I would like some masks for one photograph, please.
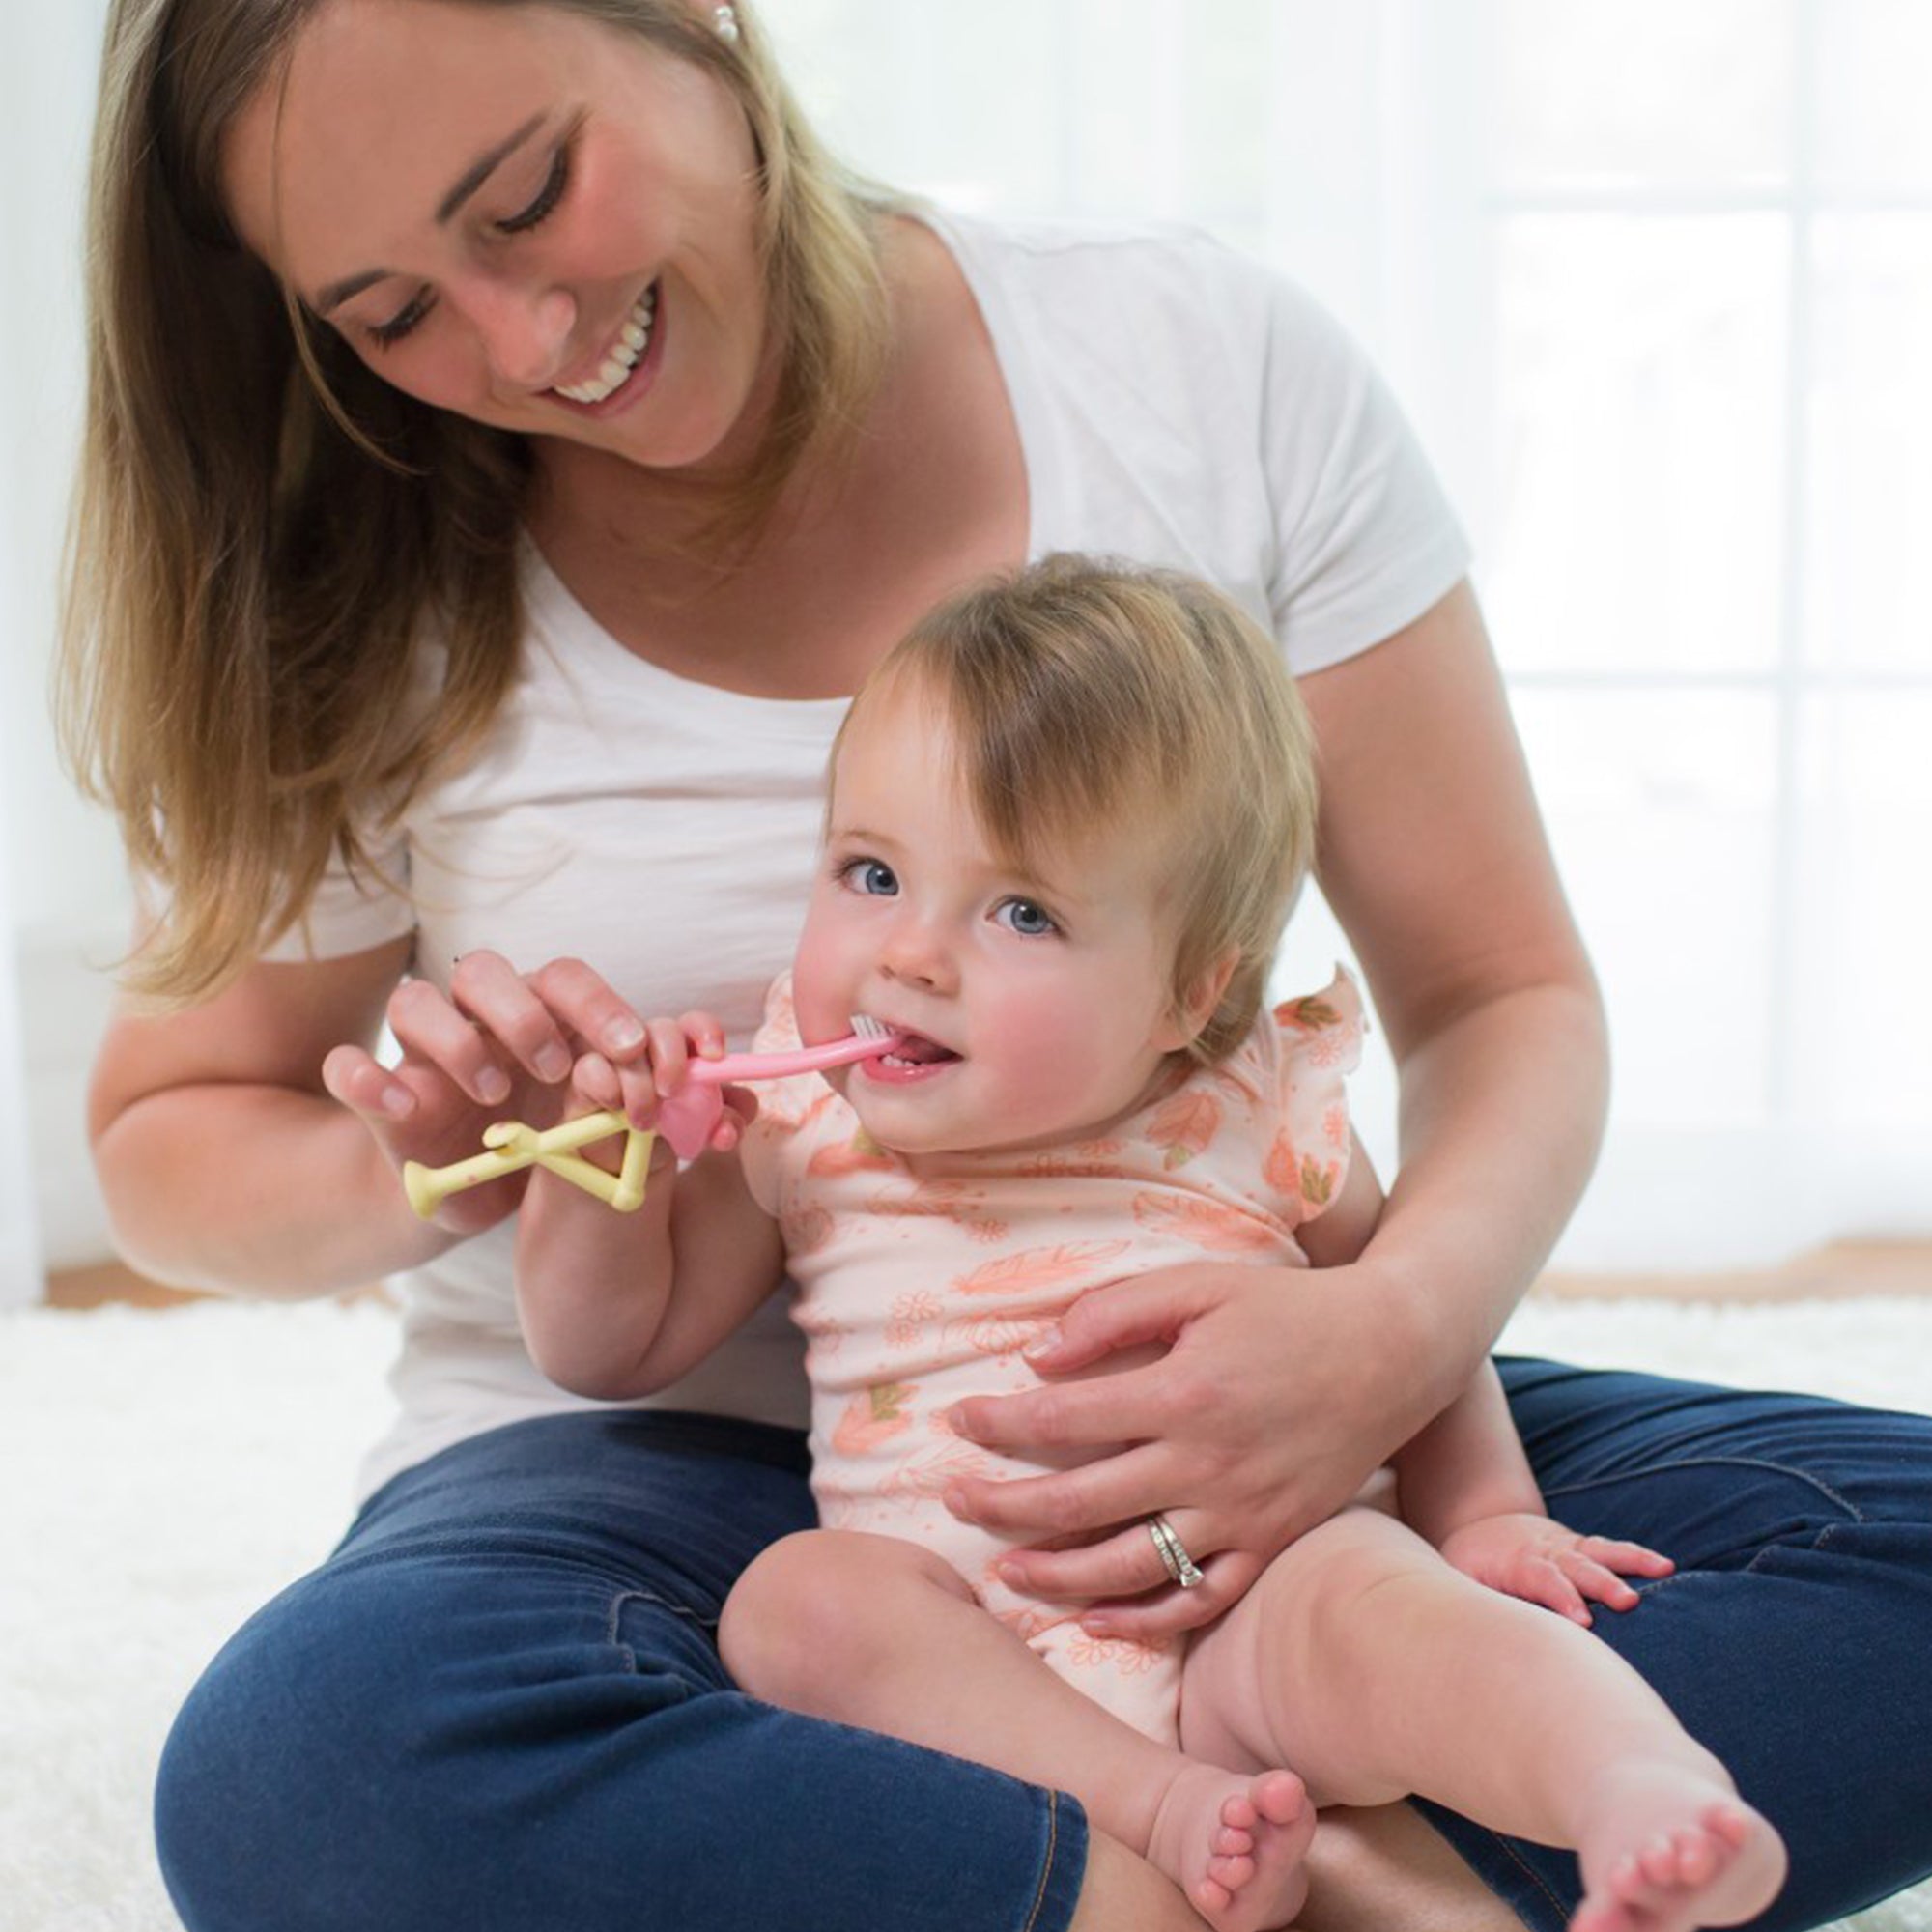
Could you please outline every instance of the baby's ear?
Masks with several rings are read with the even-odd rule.
[[[1211,1020],[1240,961],[1239,947],[1231,945],[1194,978],[1179,996],[1169,1024],[1173,1036],[1164,1046],[1166,1051],[1179,1051],[1189,1047]]]

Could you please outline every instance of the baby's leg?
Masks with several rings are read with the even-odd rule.
[[[1416,1792],[1504,1833],[1577,1850],[1586,1887],[1576,1932],[1668,1932],[1739,1922],[1758,1913],[1783,1883],[1784,1848],[1768,1823],[1743,1804],[1722,1765],[1687,1735],[1660,1697],[1605,1644],[1570,1621],[1470,1581],[1400,1522],[1373,1511],[1350,1510],[1298,1540],[1190,1651],[1182,1676],[1181,1747],[1228,1764],[1293,1762],[1317,1803],[1375,1805]]]
[[[1066,1684],[978,1604],[953,1569],[933,1552],[895,1538],[824,1530],[793,1535],[767,1548],[744,1573],[726,1604],[719,1638],[726,1666],[751,1694],[801,1713],[853,1723],[977,1761],[1078,1797],[1097,1828],[1139,1852],[1176,1883],[1197,1912],[1220,1932],[1257,1932],[1290,1923],[1307,1888],[1299,1867],[1315,1822],[1298,1777],[1277,1767],[1236,1775],[1157,1745]]]

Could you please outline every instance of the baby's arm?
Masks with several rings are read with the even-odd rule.
[[[1548,1606],[1586,1626],[1591,1621],[1586,1598],[1623,1610],[1638,1600],[1619,1572],[1655,1577],[1670,1574],[1670,1560],[1634,1544],[1578,1535],[1550,1519],[1522,1446],[1493,1364],[1486,1361],[1461,1396],[1393,1457],[1401,1517],[1460,1570],[1493,1588]],[[1355,1139],[1343,1190],[1324,1211],[1296,1232],[1302,1247],[1315,1266],[1343,1266],[1356,1258],[1374,1231],[1385,1198],[1365,1151]]]
[[[1633,1543],[1580,1535],[1549,1518],[1492,1363],[1486,1362],[1461,1397],[1394,1457],[1401,1517],[1459,1570],[1490,1587],[1549,1607],[1587,1627],[1591,1620],[1586,1599],[1623,1611],[1639,1600],[1621,1573],[1656,1577],[1671,1573],[1670,1559]]]
[[[540,1168],[533,1174],[518,1216],[515,1271],[519,1317],[532,1359],[549,1378],[578,1394],[611,1402],[656,1392],[689,1372],[735,1330],[782,1280],[782,1249],[777,1226],[750,1194],[734,1147],[715,1145],[682,1171],[662,1139],[653,1148],[644,1203],[634,1214],[618,1214],[593,1196]],[[571,1118],[621,1101],[632,1121],[648,1125],[657,1094],[649,1074],[617,1074],[594,1055],[584,1057],[572,1082]],[[660,1055],[663,1022],[652,1023],[653,1070],[670,1081],[683,1059],[684,1032]],[[721,1139],[732,1143],[740,1115],[734,1108]],[[696,1044],[705,1028],[700,1021],[689,1043]]]

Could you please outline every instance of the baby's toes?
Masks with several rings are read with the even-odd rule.
[[[1252,1831],[1259,1821],[1260,1813],[1247,1795],[1238,1793],[1230,1796],[1223,1801],[1220,1811],[1222,1826],[1240,1831]]]
[[[1256,1871],[1255,1861],[1251,1857],[1243,1856],[1216,1857],[1210,1861],[1208,1870],[1208,1882],[1216,1886],[1232,1897],[1251,1881]]]
[[[1223,1824],[1216,1833],[1212,1845],[1212,1852],[1221,1856],[1241,1856],[1254,1852],[1255,1840],[1252,1833]]]

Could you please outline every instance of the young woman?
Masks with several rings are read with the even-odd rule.
[[[1089,1547],[1028,1555],[1029,1591],[1121,1598],[1121,1629],[1143,1635],[1206,1622],[1463,1388],[1568,1213],[1595,1152],[1605,1089],[1602,1011],[1540,831],[1450,516],[1374,376],[1305,298],[1198,237],[1009,229],[859,194],[834,173],[788,104],[753,18],[688,0],[114,0],[94,173],[90,417],[73,581],[70,729],[79,768],[120,812],[142,885],[143,933],[91,1097],[97,1160],[128,1258],[162,1278],[293,1296],[395,1275],[405,1303],[397,1424],[366,1467],[367,1504],[338,1554],[239,1633],[190,1698],[168,1747],[157,1801],[163,1865],[188,1927],[847,1926],[859,1913],[932,1925],[1184,1925],[1179,1895],[1051,1792],[752,1703],[721,1670],[710,1626],[744,1563],[811,1516],[801,1468],[804,1385],[779,1313],[636,1413],[569,1399],[530,1367],[514,1326],[509,1180],[416,1222],[394,1169],[471,1151],[487,1119],[556,1113],[576,1048],[637,1057],[639,1012],[706,1005],[743,1033],[796,935],[830,734],[864,672],[940,594],[1045,549],[1090,549],[1187,568],[1234,594],[1279,637],[1318,728],[1325,790],[1318,862],[1402,1069],[1404,1163],[1375,1237],[1345,1282],[1202,1264],[1089,1296],[1042,1367],[1067,1373],[1152,1337],[1173,1345],[1157,1370],[968,1406],[966,1428],[986,1446],[1140,1443],[1058,1479],[962,1490],[959,1513],[1024,1544],[1112,1527]],[[1813,1405],[1529,1366],[1510,1376],[1539,1480],[1573,1526],[1670,1550],[1681,1578],[1607,1632],[1790,1844],[1794,1877],[1769,1923],[1810,1924],[1932,1865],[1922,1657],[1932,1623],[1932,1427]],[[1560,1923],[1577,1889],[1567,1857],[1390,1807],[1318,1833],[1306,1925]],[[1160,1513],[1207,1580],[1174,1591],[1145,1520]],[[868,1801],[890,1783],[896,1833],[878,1842]],[[386,1017],[400,1064],[372,1057]]]

